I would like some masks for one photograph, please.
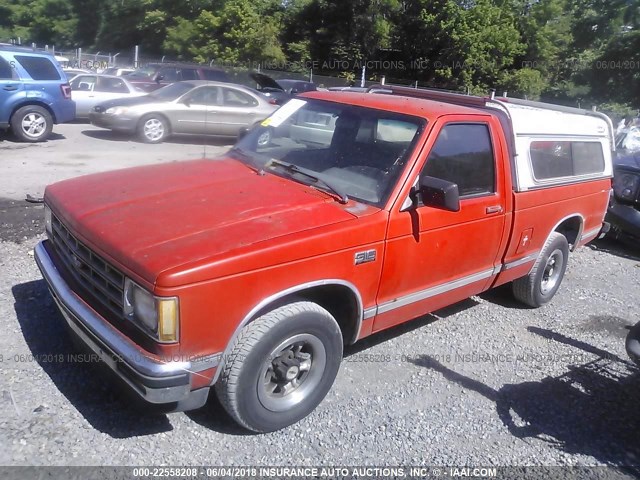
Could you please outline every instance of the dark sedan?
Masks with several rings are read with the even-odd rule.
[[[312,82],[294,79],[282,79],[276,80],[264,74],[254,72],[249,75],[258,84],[257,91],[280,106],[298,94],[317,90],[316,85]]]

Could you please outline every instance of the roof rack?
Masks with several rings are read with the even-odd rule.
[[[483,97],[468,95],[461,93],[455,93],[450,91],[426,88],[418,88],[401,86],[377,84],[369,87],[368,92],[375,91],[379,93],[384,93],[440,101],[447,103],[457,104],[463,106],[478,107],[482,108],[487,107],[487,103],[491,99],[488,97]]]
[[[39,51],[35,48],[28,46],[22,45],[18,45],[6,43],[0,43],[0,49],[5,50],[12,50],[19,51],[28,52],[47,53],[43,51],[41,52]]]

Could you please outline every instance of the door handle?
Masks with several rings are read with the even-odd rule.
[[[3,87],[3,90],[8,91],[14,91],[18,89],[17,86],[9,85],[7,85]]]
[[[501,213],[503,210],[502,206],[498,205],[494,206],[491,206],[486,208],[486,214],[490,214]]]

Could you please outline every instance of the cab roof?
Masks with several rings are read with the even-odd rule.
[[[317,99],[371,108],[420,117],[430,121],[444,115],[460,114],[465,115],[490,115],[494,112],[465,106],[431,100],[398,95],[341,91],[315,91],[303,93],[300,97]]]

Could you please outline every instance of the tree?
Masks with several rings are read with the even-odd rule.
[[[640,29],[622,33],[613,37],[604,48],[602,53],[593,64],[593,76],[591,74],[592,96],[599,99],[607,99],[611,101],[623,103],[629,102],[637,108],[640,107]]]
[[[164,48],[184,58],[193,58],[199,61],[214,61],[220,64],[234,65],[267,62],[283,64],[286,58],[279,43],[277,21],[272,17],[261,14],[250,0],[228,0],[219,12],[215,13],[207,10],[202,11],[194,21],[180,18],[175,26],[168,29]]]
[[[41,45],[50,44],[48,45],[66,46],[73,45],[75,37],[78,21],[71,4],[66,0],[21,0],[5,2],[7,0],[0,2],[0,27],[6,36],[16,39],[21,38],[23,44],[35,43]]]
[[[474,2],[462,2],[451,0],[411,0],[405,1],[400,30],[403,34],[399,39],[399,46],[417,79],[448,88],[485,90],[496,85],[505,69],[512,67],[516,57],[525,50],[516,26],[514,13],[491,0],[478,0]]]

